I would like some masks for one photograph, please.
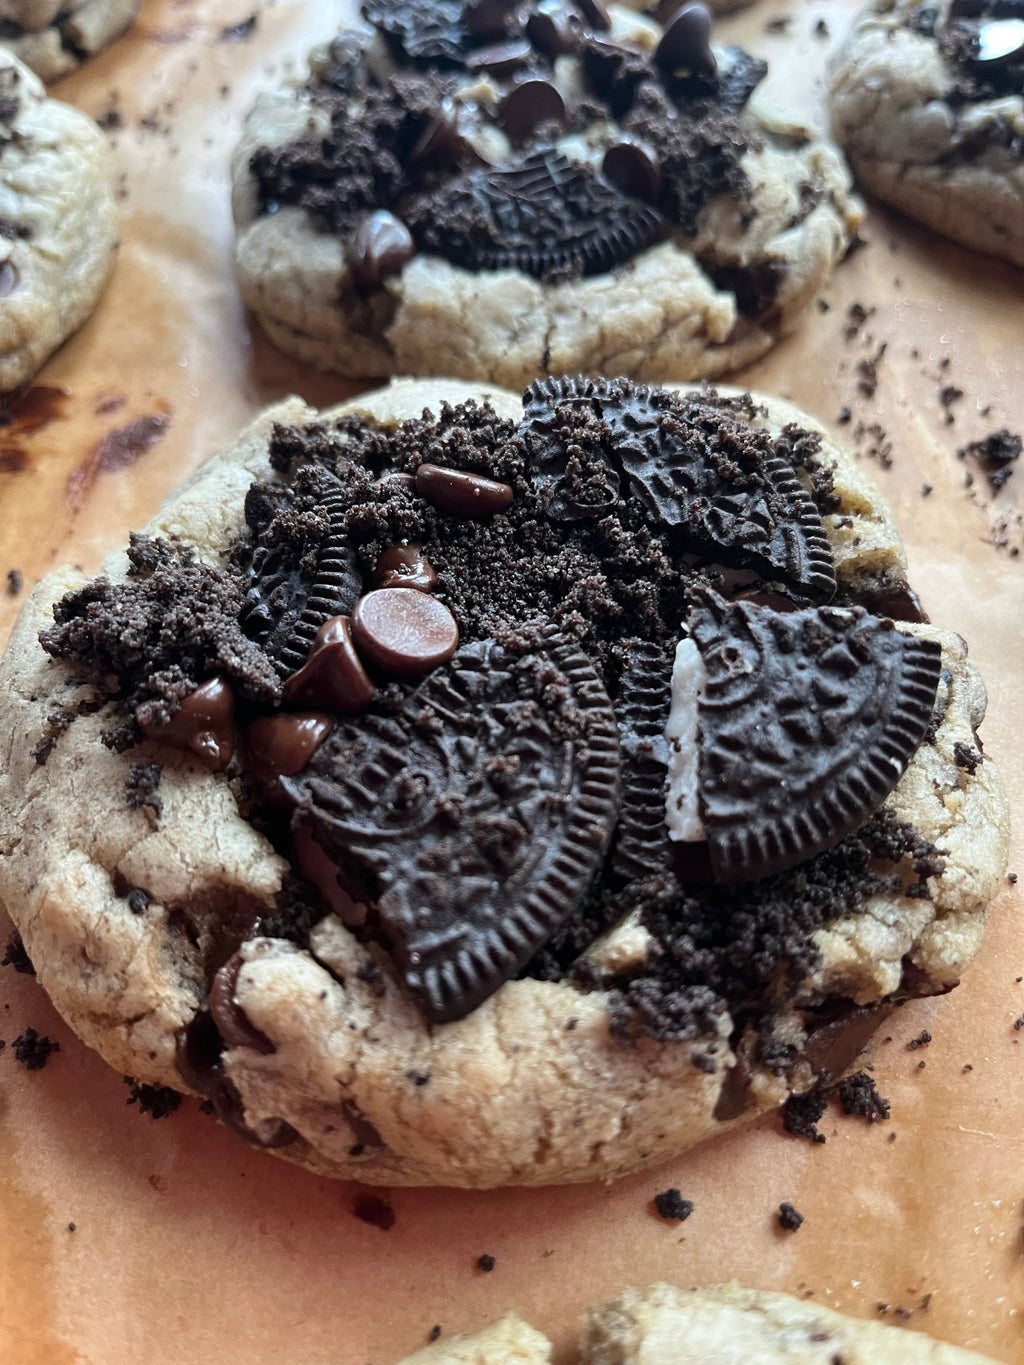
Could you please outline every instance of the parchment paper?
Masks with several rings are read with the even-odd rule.
[[[879,1315],[1012,1361],[1024,1361],[1024,1160],[1024,1029],[1024,953],[1020,894],[1009,890],[995,906],[982,954],[955,993],[898,1011],[879,1050],[876,1081],[893,1106],[891,1120],[873,1127],[829,1109],[824,1146],[784,1136],[775,1116],[620,1185],[505,1192],[386,1191],[396,1222],[386,1233],[353,1217],[354,1187],[320,1180],[241,1145],[188,1101],[159,1122],[126,1106],[129,1090],[58,1019],[31,977],[0,970],[0,977],[0,1255],[0,1359],[6,1362],[175,1365],[195,1361],[385,1365],[424,1342],[432,1327],[467,1331],[515,1306],[566,1350],[584,1304],[660,1277],[690,1286],[735,1277],[748,1286],[791,1291],[862,1317]],[[35,381],[63,392],[32,395],[0,444],[0,626],[4,636],[20,600],[2,590],[7,570],[20,569],[26,585],[66,558],[90,569],[256,410],[292,390],[323,404],[353,391],[285,360],[247,326],[231,280],[227,161],[240,119],[260,86],[276,80],[333,27],[343,6],[315,0],[149,0],[130,35],[54,91],[110,124],[122,199],[123,243],[115,277],[95,317]],[[862,248],[842,267],[803,330],[740,380],[788,396],[828,423],[852,409],[842,433],[863,452],[897,510],[917,587],[936,622],[964,633],[990,687],[990,715],[982,734],[1019,810],[1024,796],[1019,737],[1024,690],[1023,468],[997,493],[954,452],[968,440],[1024,422],[1024,275],[943,242],[873,206]],[[829,39],[814,29],[822,17],[834,39],[852,12],[846,3],[761,2],[720,29],[772,60],[775,84],[791,101],[812,102]],[[45,1070],[30,1073],[15,1062],[9,1043],[28,1025],[61,1042]],[[651,1196],[672,1185],[696,1204],[683,1225],[654,1217]],[[146,416],[150,448],[118,469],[125,443],[103,439]],[[863,392],[855,365],[884,343],[875,394]],[[796,1234],[778,1231],[773,1213],[788,1199],[807,1220]],[[843,337],[852,303],[876,310],[849,341]],[[257,13],[250,37],[228,42],[221,31]],[[939,389],[962,388],[947,426]],[[906,1047],[925,1028],[934,1040],[924,1049]],[[788,30],[765,31],[768,20],[790,15]],[[476,1268],[481,1253],[497,1258],[490,1274]],[[891,469],[876,457],[888,442]]]

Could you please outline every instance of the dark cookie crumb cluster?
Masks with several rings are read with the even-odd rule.
[[[682,1197],[678,1188],[671,1187],[659,1193],[654,1196],[653,1203],[658,1216],[666,1220],[683,1222],[693,1213],[695,1205],[692,1201]]]
[[[166,1118],[180,1106],[182,1095],[177,1091],[169,1087],[157,1087],[137,1081],[129,1076],[123,1076],[124,1083],[131,1089],[126,1104],[137,1105],[139,1112],[147,1114],[154,1120]]]
[[[29,957],[20,934],[15,933],[7,943],[3,957],[0,961],[0,966],[12,966],[16,972],[35,976],[35,969]]]
[[[794,1232],[802,1226],[805,1219],[790,1202],[781,1202],[777,1217],[779,1227],[785,1231]]]
[[[28,1027],[14,1041],[12,1047],[17,1061],[31,1071],[43,1069],[52,1055],[60,1050],[60,1044],[45,1035],[40,1035],[35,1028]]]
[[[867,1072],[861,1071],[841,1081],[838,1088],[839,1100],[844,1113],[864,1118],[870,1123],[882,1122],[890,1116],[890,1103],[878,1093],[874,1080]]]

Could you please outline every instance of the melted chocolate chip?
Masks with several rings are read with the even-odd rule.
[[[512,501],[513,491],[510,486],[472,473],[440,467],[433,464],[420,464],[415,475],[416,490],[430,503],[442,510],[461,517],[488,517],[506,509]]]
[[[756,879],[809,859],[860,825],[895,786],[924,735],[932,712],[939,677],[940,651],[936,642],[905,635],[863,611],[823,608],[780,614],[746,603],[729,604],[707,592],[689,615],[689,629],[709,675],[699,708],[699,773],[702,814],[716,878],[726,883]]]
[[[350,620],[347,616],[336,616],[327,621],[317,634],[310,657],[300,670],[285,682],[284,695],[287,701],[340,713],[358,712],[366,709],[373,699],[375,687],[365,670],[353,642]]]
[[[559,2],[554,9],[539,8],[528,16],[524,30],[535,48],[550,59],[573,52],[577,46],[583,26],[577,16],[565,12]]]
[[[378,915],[405,983],[431,1021],[442,1022],[467,1014],[516,972],[584,895],[603,858],[617,812],[619,760],[614,713],[593,667],[583,655],[561,646],[517,655],[487,640],[462,648],[449,665],[428,677],[394,713],[341,723],[302,778],[284,784],[298,804],[297,820],[308,825],[331,858],[374,885]]]
[[[312,712],[260,717],[248,727],[245,736],[246,766],[254,777],[268,788],[276,791],[279,778],[293,776],[305,768],[313,755],[330,733],[333,721],[329,715]]]
[[[353,612],[352,629],[356,647],[369,664],[388,677],[399,678],[417,676],[432,670],[452,657],[458,645],[458,627],[449,609],[438,599],[415,589],[395,587],[372,591],[359,600]]]
[[[353,269],[360,283],[369,289],[379,286],[386,277],[397,274],[412,257],[415,249],[411,235],[404,223],[386,210],[378,210],[364,219],[357,230],[353,247],[354,256]]]
[[[245,1047],[266,1055],[274,1053],[277,1049],[268,1037],[253,1025],[235,999],[235,991],[240,969],[244,965],[241,955],[236,953],[215,973],[209,995],[209,1010],[214,1023],[224,1043],[229,1047]]]
[[[176,714],[168,723],[143,725],[143,730],[148,738],[191,751],[214,768],[224,768],[230,760],[233,749],[234,696],[230,687],[219,677],[205,683],[183,700]]]
[[[431,563],[426,557],[419,543],[392,546],[382,554],[376,563],[371,580],[371,587],[381,589],[401,586],[431,593],[437,587],[438,577]]]
[[[685,4],[666,26],[655,53],[655,60],[658,66],[668,72],[675,73],[681,68],[690,73],[713,76],[718,67],[710,45],[711,16],[707,7],[702,3]]]
[[[605,153],[601,171],[608,180],[626,195],[653,203],[657,202],[661,187],[661,173],[658,164],[644,148],[632,141],[625,141],[609,148]]]
[[[529,79],[513,87],[501,106],[499,117],[500,124],[514,142],[523,142],[539,127],[550,122],[562,122],[565,117],[565,105],[562,95],[554,84],[542,79]]]

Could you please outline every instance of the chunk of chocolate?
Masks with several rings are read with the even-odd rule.
[[[449,609],[438,599],[415,589],[396,587],[372,591],[360,599],[352,614],[352,631],[356,646],[363,658],[387,677],[396,678],[414,677],[430,671],[451,658],[458,646],[458,627]]]
[[[713,76],[718,66],[710,45],[711,18],[709,9],[702,3],[684,4],[666,26],[655,53],[655,62],[665,72],[674,73],[682,69],[688,73]]]
[[[543,1],[527,18],[525,28],[526,35],[537,50],[552,60],[559,56],[573,52],[578,44],[582,29],[582,22],[576,15],[566,12],[560,0],[547,4]]]
[[[275,715],[258,718],[248,728],[245,734],[246,767],[254,777],[272,791],[276,791],[279,778],[294,775],[304,769],[312,756],[329,734],[333,724],[332,716],[321,713],[312,712]]]
[[[602,171],[606,179],[627,195],[653,203],[657,202],[661,186],[661,173],[658,164],[642,146],[631,141],[624,141],[609,148],[603,157]]]
[[[558,88],[551,82],[541,79],[528,79],[513,87],[502,104],[499,114],[499,122],[514,143],[525,141],[537,128],[549,122],[561,122],[565,116],[564,100]]]
[[[540,279],[561,279],[596,274],[624,263],[653,242],[661,231],[661,216],[651,208],[627,197],[586,167],[574,163],[554,148],[540,147],[500,167],[470,170],[429,191],[411,197],[402,204],[403,215],[420,250],[436,254],[463,268],[474,271],[515,269]]]
[[[472,473],[426,463],[420,465],[415,476],[416,490],[429,502],[440,509],[461,517],[488,517],[506,509],[512,501],[513,491],[510,486]]]
[[[529,454],[528,470],[552,515],[571,519],[604,514],[624,485],[657,528],[673,534],[681,550],[709,555],[726,564],[752,569],[817,601],[832,597],[836,584],[831,552],[820,516],[789,461],[767,434],[746,424],[740,426],[718,405],[621,380],[577,379],[538,380],[524,392],[525,416],[520,426]],[[605,489],[583,505],[572,491],[567,453],[571,445],[577,464],[584,450],[594,465],[606,469]]]
[[[381,555],[375,566],[371,580],[371,587],[378,588],[407,587],[426,592],[433,592],[438,582],[437,573],[423,551],[423,547],[417,543],[408,543],[391,547]]]
[[[378,210],[364,219],[357,230],[354,243],[353,270],[359,282],[367,288],[378,287],[386,277],[399,273],[414,254],[415,248],[412,237],[404,223],[386,210]]]
[[[240,954],[236,953],[215,973],[210,990],[209,1006],[211,1015],[223,1041],[228,1047],[245,1047],[266,1055],[274,1053],[276,1048],[272,1041],[260,1030],[253,1025],[235,999],[235,991],[243,960]]]
[[[395,712],[342,722],[303,775],[284,784],[298,806],[296,816],[340,866],[373,885],[380,922],[406,986],[432,1022],[445,1022],[470,1012],[517,971],[583,898],[604,857],[618,810],[620,765],[614,712],[591,661],[571,647],[556,644],[520,654],[489,640],[463,647],[447,666],[430,675]]]
[[[375,687],[365,670],[353,642],[350,618],[338,616],[327,621],[317,634],[311,654],[305,665],[285,682],[284,692],[285,700],[340,713],[358,712],[366,709],[373,699]]]
[[[233,748],[234,694],[221,677],[206,682],[184,699],[172,719],[165,724],[149,724],[142,727],[147,737],[192,752],[213,768],[224,768],[230,760]]]
[[[897,631],[891,622],[868,616],[864,609],[819,608],[781,614],[745,602],[729,603],[707,591],[689,613],[688,624],[708,675],[699,710],[699,774],[702,814],[716,879],[727,884],[754,880],[794,865],[835,844],[869,817],[892,791],[923,738],[932,713],[939,677],[939,644]]]

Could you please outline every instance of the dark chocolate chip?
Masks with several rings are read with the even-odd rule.
[[[352,629],[356,647],[369,664],[389,677],[400,678],[419,676],[434,669],[451,658],[458,646],[458,627],[449,609],[438,599],[416,589],[395,587],[370,591],[357,604],[352,615]]]
[[[276,790],[279,778],[292,776],[301,771],[329,734],[333,724],[332,716],[312,712],[262,717],[250,724],[245,734],[245,753],[246,767],[258,781],[271,790]]]
[[[468,171],[433,190],[406,201],[402,211],[420,249],[436,254],[464,269],[475,271],[516,269],[545,281],[598,274],[624,263],[653,242],[662,230],[662,219],[654,209],[626,197],[588,168],[575,163],[553,148],[539,148],[501,167]]]
[[[827,600],[834,594],[836,583],[830,546],[817,510],[790,462],[766,434],[747,427],[740,436],[726,412],[692,394],[685,400],[669,392],[621,381],[577,378],[537,381],[524,392],[524,418],[519,429],[527,443],[529,476],[538,488],[550,515],[566,520],[603,515],[617,501],[620,483],[645,512],[653,528],[672,534],[681,550],[712,555],[721,562],[755,570],[770,580],[785,583],[806,598]],[[569,444],[577,448],[585,440],[588,455],[606,471],[604,485],[581,502],[567,475]]]
[[[661,187],[661,173],[658,164],[644,148],[631,141],[625,141],[609,148],[605,153],[601,170],[608,180],[626,195],[652,203],[657,203]]]
[[[655,52],[655,63],[664,71],[674,73],[681,69],[697,75],[713,76],[718,68],[710,43],[711,17],[707,7],[702,3],[685,4],[674,16],[666,28]]]
[[[377,561],[371,579],[371,586],[378,589],[400,587],[411,588],[430,593],[437,587],[438,575],[418,542],[393,546],[384,552]]]
[[[8,297],[17,286],[18,276],[16,269],[8,259],[0,263],[0,297]]]
[[[526,80],[513,87],[502,104],[499,113],[499,123],[514,142],[525,141],[539,126],[552,121],[562,122],[565,116],[565,103],[560,91],[550,82],[540,78]]]
[[[326,622],[317,635],[311,655],[306,664],[286,681],[284,691],[285,700],[335,712],[348,713],[366,710],[373,698],[376,688],[364,669],[353,642],[350,620],[347,616],[337,616]]]
[[[236,953],[215,973],[209,995],[209,1007],[212,1018],[225,1045],[229,1047],[245,1047],[267,1055],[274,1053],[277,1048],[264,1033],[253,1025],[235,999],[235,992],[239,972],[243,964],[241,955]]]
[[[860,826],[892,791],[923,738],[932,712],[939,678],[940,648],[936,642],[907,635],[861,609],[818,608],[782,614],[744,602],[727,603],[715,594],[704,591],[688,615],[688,626],[707,670],[707,683],[699,704],[700,800],[712,864],[718,881],[734,883],[757,879],[804,861]]]
[[[533,56],[533,50],[529,41],[525,38],[516,38],[477,49],[467,55],[466,66],[470,72],[487,71],[497,76],[504,76],[527,64]]]
[[[504,36],[518,0],[469,0],[465,7],[464,15],[467,28],[477,37],[493,39]]]
[[[483,164],[483,159],[473,146],[462,136],[458,124],[458,114],[450,100],[446,99],[436,116],[431,120],[408,154],[408,166],[420,176],[426,172],[453,171],[461,165],[472,165]]]
[[[873,615],[911,623],[929,623],[929,618],[916,591],[905,582],[895,581],[860,591],[858,595],[861,602]]]
[[[800,1055],[808,1064],[822,1085],[827,1085],[843,1074],[867,1046],[880,1024],[892,1013],[894,1005],[884,1003],[856,1008],[851,1004],[843,1008],[838,1016],[819,1024],[810,1012],[805,1019],[805,1027],[808,1036]]]
[[[584,897],[605,853],[618,808],[619,756],[614,711],[590,660],[573,648],[557,645],[521,655],[487,640],[466,646],[414,690],[398,711],[342,722],[303,776],[285,783],[298,808],[296,820],[309,827],[328,855],[352,875],[374,883],[379,919],[406,987],[434,1023],[458,1018],[472,1010],[515,973]]]
[[[221,678],[214,678],[203,684],[183,701],[179,709],[168,723],[144,725],[143,729],[148,738],[190,751],[215,768],[224,768],[232,757],[233,743],[234,696],[231,688]]]
[[[386,210],[378,210],[363,220],[355,234],[353,270],[360,284],[370,288],[378,287],[385,277],[399,273],[416,252],[412,237],[404,223]]]
[[[460,517],[489,517],[508,508],[512,501],[513,491],[510,486],[475,474],[427,463],[419,465],[415,477],[417,490],[424,499],[440,509]]]
[[[526,35],[537,50],[552,60],[559,56],[573,52],[577,47],[582,29],[582,25],[576,16],[563,12],[560,2],[556,9],[548,10],[541,8],[528,16],[525,27]]]

